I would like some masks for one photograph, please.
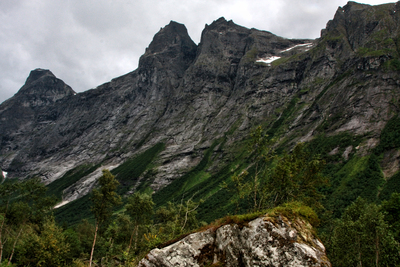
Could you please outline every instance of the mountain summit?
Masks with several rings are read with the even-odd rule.
[[[50,70],[40,69],[36,69],[31,71],[26,81],[24,86],[17,92],[16,96],[25,95],[25,96],[29,95],[34,96],[52,101],[55,101],[64,97],[69,96],[75,94],[71,87],[67,85],[61,80],[56,77]]]
[[[269,32],[246,28],[221,18],[205,26],[198,47],[190,38],[184,25],[172,21],[158,32],[140,60],[138,69],[95,88],[75,95],[73,90],[47,70],[38,69],[31,72],[25,84],[14,97],[0,105],[0,168],[8,173],[9,178],[24,178],[39,176],[48,185],[60,179],[62,196],[65,203],[82,197],[92,189],[102,168],[114,169],[125,193],[139,189],[153,191],[156,203],[179,199],[183,195],[208,196],[202,207],[204,214],[218,213],[217,199],[224,199],[225,195],[215,187],[250,164],[244,157],[246,138],[255,126],[262,125],[266,132],[274,141],[273,147],[280,151],[289,151],[297,143],[329,139],[319,149],[341,164],[355,158],[369,156],[378,146],[382,151],[381,169],[386,178],[379,186],[385,187],[390,178],[399,170],[399,154],[395,147],[381,145],[381,135],[388,123],[396,119],[400,110],[399,3],[374,6],[350,3],[340,8],[317,40],[282,38]],[[350,179],[340,176],[336,186]]]

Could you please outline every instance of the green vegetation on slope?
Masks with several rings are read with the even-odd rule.
[[[60,178],[54,181],[48,185],[47,186],[48,189],[47,194],[51,195],[55,195],[59,200],[61,200],[63,191],[65,189],[72,185],[78,181],[82,178],[90,174],[100,167],[100,164],[95,165],[93,164],[91,165],[81,165],[71,170],[70,170]]]
[[[157,143],[142,153],[126,161],[122,164],[116,168],[111,171],[112,174],[116,176],[117,180],[119,181],[121,185],[118,190],[118,194],[125,194],[129,190],[131,186],[135,185],[137,183],[138,179],[149,167],[159,153],[165,149],[165,145],[162,143]]]
[[[128,191],[130,186],[135,185],[139,176],[143,174],[149,167],[156,157],[165,147],[163,143],[159,143],[151,147],[142,153],[130,159],[111,171],[111,172],[121,184],[117,190],[118,194],[124,195]],[[58,222],[68,225],[76,225],[83,219],[94,219],[91,215],[89,195],[83,197],[73,201],[55,210],[55,216]],[[93,166],[80,166],[76,168],[62,177],[60,182],[56,181],[48,185],[49,193],[54,194],[58,197],[60,197],[63,190],[71,184],[72,180],[76,181],[97,169],[98,165]]]
[[[167,186],[157,192],[154,196],[154,201],[157,207],[169,201],[177,201],[181,199],[182,195],[186,195],[186,198],[192,197],[186,194],[189,189],[197,184],[201,183],[205,178],[206,180],[208,176],[204,171],[209,162],[210,158],[215,147],[220,144],[222,140],[215,140],[211,146],[205,151],[202,159],[198,165],[181,177],[175,180]]]

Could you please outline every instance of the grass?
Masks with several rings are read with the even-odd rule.
[[[387,181],[383,187],[379,195],[379,199],[382,200],[387,200],[391,198],[392,193],[400,193],[400,171],[399,171],[395,174],[389,179]]]
[[[69,171],[59,179],[58,179],[47,185],[48,190],[47,193],[49,195],[54,195],[58,198],[57,199],[61,200],[63,191],[65,189],[72,185],[78,181],[82,178],[88,175],[93,172],[101,166],[100,164],[94,165],[96,164],[91,164],[89,165],[81,165]]]
[[[90,210],[91,203],[90,198],[90,193],[89,195],[84,196],[65,205],[55,210],[54,209],[54,213],[56,220],[59,225],[63,225],[72,226],[79,224],[83,219],[87,219],[90,221],[94,221],[94,217]]]
[[[268,217],[276,217],[280,215],[280,214],[293,221],[297,218],[299,217],[304,219],[309,222],[312,226],[316,227],[319,225],[320,221],[317,214],[316,213],[313,209],[305,205],[300,202],[294,201],[296,202],[289,202],[282,205],[274,208],[270,211],[268,213]]]
[[[222,140],[215,140],[211,146],[206,150],[202,159],[198,165],[184,175],[178,178],[171,183],[167,186],[156,192],[153,197],[156,206],[160,206],[170,201],[181,199],[181,196],[185,194],[192,187],[202,182],[200,180],[207,180],[208,174],[204,171],[208,164],[210,160],[211,155],[214,149]]]
[[[333,211],[335,217],[340,217],[345,208],[353,202],[356,198],[360,196],[372,202],[377,201],[379,190],[385,183],[379,164],[378,158],[373,153],[372,155],[361,157],[355,156],[350,160],[335,174],[331,178],[332,194],[326,196],[326,207]]]
[[[384,65],[384,69],[388,71],[388,70],[395,71],[400,71],[400,60],[396,58],[385,62]]]
[[[346,148],[353,145],[353,154],[355,150],[354,148],[358,146],[361,142],[363,140],[363,136],[356,136],[346,132],[345,132],[332,136],[328,136],[323,133],[318,135],[313,139],[307,143],[306,148],[312,155],[319,155],[328,161],[338,161],[343,160],[342,155]],[[334,155],[328,155],[334,148],[339,148],[337,153]]]
[[[228,215],[218,219],[214,220],[214,221],[207,225],[202,227],[199,231],[203,231],[208,229],[212,229],[214,231],[221,227],[225,225],[234,224],[236,224],[241,228],[248,226],[248,223],[253,220],[264,215],[265,215],[266,211],[260,211],[258,212],[250,213],[238,215]]]
[[[267,131],[266,134],[269,135],[270,138],[274,137],[275,135],[281,127],[286,119],[290,117],[293,113],[295,109],[297,103],[299,99],[297,95],[295,95],[291,100],[279,118],[280,119],[277,119]]]
[[[389,150],[395,148],[400,148],[400,117],[397,113],[397,115],[393,116],[387,123],[381,133],[380,139],[380,143],[379,144],[374,151],[374,153],[378,155],[386,150]]]
[[[119,187],[118,192],[121,195],[125,194],[130,188],[132,186],[136,184],[139,178],[148,168],[159,153],[165,149],[165,145],[162,143],[157,143],[152,147],[148,149],[142,153],[126,161],[122,164],[116,168],[111,171],[111,172],[116,178],[120,183],[121,186]]]
[[[129,190],[129,186],[136,182],[138,177],[142,174],[155,158],[165,147],[163,143],[158,143],[147,150],[122,164],[118,167],[111,171],[121,183],[117,190],[119,194],[124,194]],[[62,224],[73,225],[80,223],[82,219],[89,219],[93,220],[93,216],[90,210],[91,203],[90,198],[90,193],[55,210],[54,213],[57,221]],[[61,179],[57,180],[49,185],[49,194],[56,194],[56,196],[61,197],[62,189],[74,183],[84,176],[92,172],[100,166],[98,165],[89,166],[85,165],[82,165],[66,173]]]

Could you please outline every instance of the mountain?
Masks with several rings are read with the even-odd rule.
[[[205,26],[198,46],[191,40],[184,25],[172,21],[158,32],[142,57],[136,70],[83,93],[77,93],[47,70],[37,69],[31,72],[24,86],[10,99],[0,105],[0,168],[6,172],[8,178],[26,178],[38,176],[67,203],[83,197],[91,191],[102,168],[110,168],[122,185],[121,194],[136,190],[155,191],[155,201],[159,204],[183,196],[196,195],[208,198],[203,205],[204,214],[211,211],[217,213],[216,205],[230,198],[217,189],[219,184],[249,163],[244,160],[244,143],[252,128],[261,124],[270,137],[274,138],[277,151],[290,150],[297,142],[311,142],[317,151],[337,163],[336,171],[346,172],[336,180],[330,194],[339,194],[355,176],[348,171],[349,165],[368,162],[370,153],[376,153],[379,159],[378,166],[383,175],[372,190],[384,188],[398,173],[400,156],[398,143],[383,144],[382,138],[389,130],[392,140],[398,140],[400,86],[400,22],[400,2],[376,6],[348,2],[346,6],[340,7],[316,40],[283,38],[266,31],[246,28],[221,18]]]

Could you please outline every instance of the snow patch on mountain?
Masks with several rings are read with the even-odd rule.
[[[255,61],[258,63],[267,63],[265,64],[269,65],[274,61],[281,58],[281,57],[276,56],[273,56],[265,58],[261,58]]]
[[[299,44],[284,50],[279,53],[282,53],[287,52],[298,47],[302,47],[305,46],[306,48],[310,48],[314,45],[311,43],[306,43],[304,44]]]

